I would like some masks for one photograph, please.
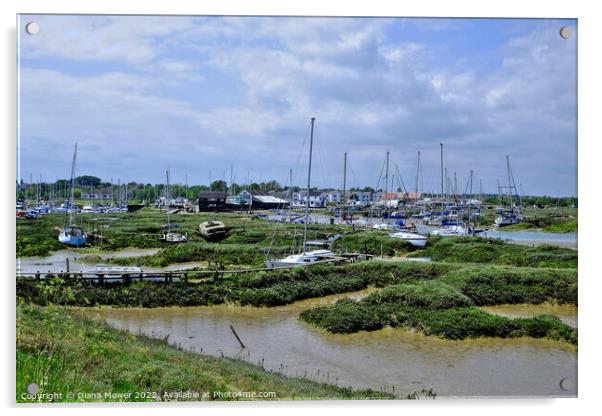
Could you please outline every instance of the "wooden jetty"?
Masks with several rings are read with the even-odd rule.
[[[228,270],[224,269],[188,270],[152,271],[146,272],[138,267],[122,267],[100,266],[88,271],[70,272],[67,262],[67,271],[53,272],[18,273],[16,276],[19,280],[32,282],[56,278],[61,278],[67,280],[76,280],[92,282],[101,285],[112,282],[117,283],[130,284],[136,281],[146,281],[163,282],[167,284],[175,282],[187,282],[192,279],[197,280],[215,278],[221,278],[227,275],[232,275],[259,272],[268,272],[281,271],[288,267],[268,268],[236,269]],[[343,263],[352,263],[372,259],[374,255],[357,253],[344,253],[334,258],[317,261],[309,264],[297,264],[290,267],[310,267],[314,265],[332,263],[336,264]]]

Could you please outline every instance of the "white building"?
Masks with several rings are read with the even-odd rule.
[[[327,201],[327,194],[322,192],[316,191],[310,191],[309,196],[309,206],[312,208],[320,208],[325,206]],[[307,203],[307,192],[301,192],[293,193],[292,207],[305,207]]]

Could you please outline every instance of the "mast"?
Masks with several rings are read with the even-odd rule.
[[[291,168],[289,168],[289,190],[288,194],[289,198],[289,210],[292,208],[293,202],[292,179],[293,181],[293,169]]]
[[[443,157],[443,143],[440,143],[440,165],[441,185],[441,215],[443,215],[444,205],[444,178]]]
[[[166,170],[166,188],[165,192],[167,217],[168,219],[167,225],[168,225],[167,231],[169,232],[170,230],[170,219],[169,200],[169,170]]]
[[[308,222],[309,218],[309,214],[310,198],[309,200],[310,193],[311,171],[312,162],[313,140],[314,127],[315,117],[311,117],[311,125],[310,142],[309,153],[308,176],[307,184],[306,203],[304,226],[303,249],[303,253],[307,252],[306,251],[307,235]]]
[[[70,192],[68,208],[69,216],[69,226],[72,226],[73,217],[72,215],[73,211],[74,191],[74,180],[75,168],[77,149],[77,143],[76,141],[75,145],[73,157],[72,162],[71,172],[70,185]]]
[[[344,152],[344,155],[343,184],[342,201],[341,218],[343,220],[345,219],[345,215],[346,195],[346,183],[347,163],[347,152]]]
[[[415,202],[417,202],[418,198],[419,179],[420,163],[420,151],[418,151],[417,163],[417,167],[415,181]]]
[[[458,190],[457,179],[457,175],[455,171],[454,174],[454,188],[453,192],[454,196],[454,200],[457,204],[458,202]]]
[[[388,206],[387,202],[388,198],[388,194],[389,176],[389,150],[387,150],[386,155],[386,162],[385,183],[385,192],[384,196],[385,206],[385,212],[387,212]]]
[[[471,168],[470,173],[470,193],[468,203],[468,224],[470,229],[471,217],[471,208],[472,200],[471,202],[473,189],[472,187],[473,185],[473,171]],[[473,229],[473,233],[472,234],[474,235],[474,226]]]
[[[510,210],[513,210],[513,206],[512,189],[512,185],[510,167],[509,157],[507,154],[506,158],[507,166],[508,178],[508,182],[509,186],[508,187],[508,191],[510,206]]]

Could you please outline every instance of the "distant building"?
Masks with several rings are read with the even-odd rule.
[[[327,196],[328,194],[318,191],[309,191],[309,206],[312,208],[320,208],[326,206]],[[307,192],[301,192],[293,193],[293,207],[305,207],[307,204]]]
[[[338,191],[332,191],[327,194],[327,202],[332,203],[338,204],[342,202],[342,192]]]
[[[199,192],[198,199],[199,211],[204,212],[219,211],[223,211],[228,210],[226,203],[226,192],[220,191],[211,192]]]
[[[253,194],[252,197],[253,202],[251,207],[254,209],[283,209],[289,207],[289,201],[284,199],[269,195],[261,194]]]
[[[369,206],[373,201],[374,203],[375,193],[373,192],[355,191],[357,192],[352,192],[349,198],[352,205],[363,206]]]

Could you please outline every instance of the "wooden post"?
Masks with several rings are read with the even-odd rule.
[[[230,325],[230,328],[232,332],[241,346],[242,348],[246,348],[245,346],[236,332],[232,325]]]
[[[188,283],[189,277],[189,275],[188,271],[185,271],[183,277],[184,282],[187,283]]]
[[[70,266],[69,259],[68,257],[65,259],[66,263],[66,272],[69,273],[70,271]]]
[[[104,274],[98,274],[97,277],[98,277],[98,281],[99,285],[105,286],[104,285]]]
[[[35,276],[35,280],[39,281],[40,279],[40,272],[38,271],[36,271]]]
[[[140,272],[139,277],[140,282],[144,281],[143,280],[143,274],[141,273]]]

